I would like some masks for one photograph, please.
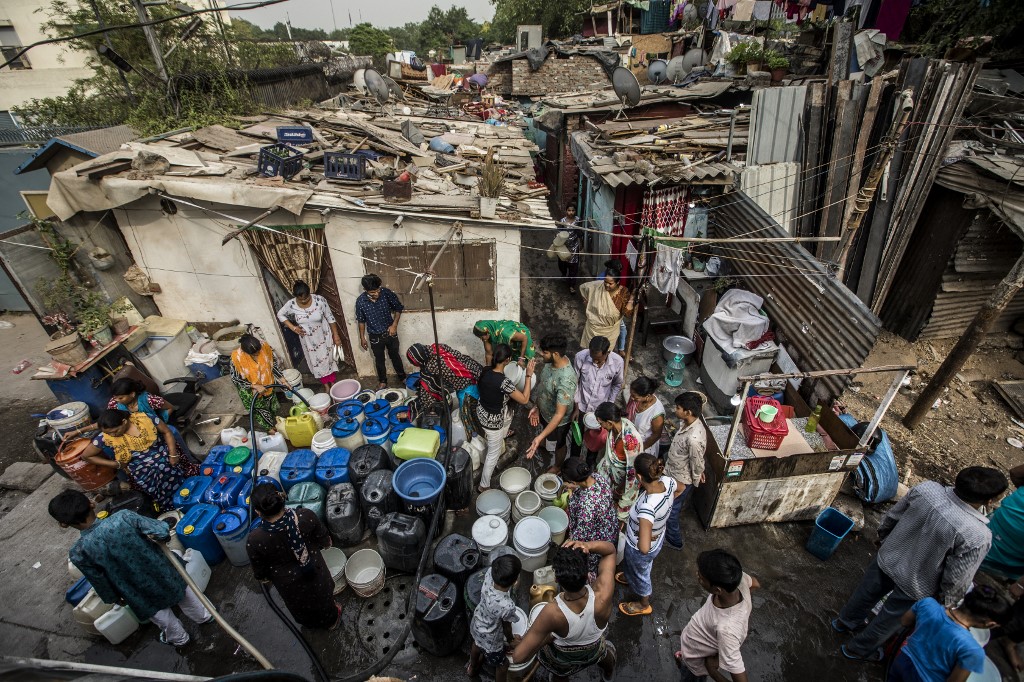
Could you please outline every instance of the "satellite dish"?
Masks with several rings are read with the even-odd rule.
[[[612,76],[612,81],[613,89],[622,106],[615,118],[615,121],[625,117],[624,111],[627,106],[631,107],[636,105],[640,102],[641,94],[641,88],[639,82],[636,77],[629,69],[620,66],[615,69]]]
[[[650,62],[647,72],[648,80],[655,85],[665,82],[668,78],[668,62],[662,59],[655,59]]]
[[[390,96],[390,90],[388,85],[381,74],[372,68],[365,70],[364,76],[366,88],[371,96],[376,100],[378,104],[383,105],[387,102]]]
[[[366,90],[365,73],[366,69],[357,69],[353,75],[353,85],[360,94],[365,94]]]
[[[387,76],[383,77],[391,94],[396,101],[405,101],[405,97],[400,85],[393,79]]]
[[[528,49],[528,57],[533,60],[543,62],[547,57],[547,50],[536,47]]]
[[[682,57],[684,66],[687,74],[695,68],[702,66],[708,62],[708,56],[707,52],[700,48],[695,47],[688,50]]]
[[[667,80],[676,85],[683,80],[688,73],[689,69],[684,66],[684,56],[680,55],[675,57],[668,61],[666,69],[667,73]]]

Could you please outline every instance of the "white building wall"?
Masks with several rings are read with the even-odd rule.
[[[0,110],[8,110],[33,98],[37,98],[64,95],[74,80],[91,76],[93,70],[87,67],[87,54],[63,44],[37,46],[25,54],[32,69],[20,70],[0,69]],[[48,19],[49,0],[0,0],[0,25],[14,27],[22,47],[50,37],[43,33],[42,23]]]
[[[357,224],[352,214],[334,213],[327,218],[326,237],[337,279],[338,288],[345,305],[345,318],[359,376],[371,376],[375,373],[372,354],[359,348],[359,335],[354,308],[355,299],[362,293],[360,277],[374,271],[387,283],[386,268],[361,260],[362,246],[377,242],[419,242],[444,240],[449,228],[447,224],[429,223],[407,215],[401,228],[392,228],[393,216],[359,217]],[[495,229],[467,226],[463,233],[467,240],[495,240],[497,283],[496,297],[497,310],[461,310],[438,312],[437,317],[438,335],[440,341],[483,361],[483,346],[472,333],[473,324],[480,319],[520,319],[520,235],[517,229]],[[399,331],[403,356],[407,347],[416,342],[433,343],[433,334],[430,312],[409,312],[402,315]],[[393,371],[388,360],[388,372]]]
[[[248,246],[240,239],[234,239],[222,246],[220,241],[233,228],[230,220],[215,221],[202,211],[182,205],[174,216],[162,212],[157,198],[147,198],[115,211],[115,216],[136,262],[163,291],[153,297],[163,316],[192,321],[227,322],[235,319],[260,326],[278,358],[287,366],[289,362],[284,343],[262,279],[260,267]],[[254,220],[262,211],[231,207],[215,207],[241,219]],[[274,224],[294,224],[294,216],[282,211],[275,215]]]

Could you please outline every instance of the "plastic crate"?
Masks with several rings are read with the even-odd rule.
[[[263,146],[260,150],[258,161],[258,173],[268,177],[281,176],[285,179],[289,179],[301,171],[303,167],[303,152],[284,144]],[[288,154],[287,157],[282,158],[281,154]]]
[[[743,419],[748,447],[771,451],[778,450],[788,433],[788,423],[782,412],[780,403],[772,398],[762,397],[748,398],[745,404]],[[771,424],[766,424],[756,417],[757,410],[766,405],[772,406],[780,410]]]
[[[323,158],[325,177],[332,179],[361,180],[365,179],[366,157],[357,154],[338,152],[325,152]]]
[[[305,126],[277,126],[276,131],[278,141],[284,143],[312,143],[315,141],[312,129]]]

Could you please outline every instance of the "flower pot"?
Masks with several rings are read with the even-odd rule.
[[[118,336],[127,332],[131,326],[127,318],[114,318],[111,323],[111,327],[114,335]]]
[[[90,251],[88,255],[90,261],[95,269],[100,271],[104,271],[113,267],[115,263],[114,256],[105,250],[98,247]]]
[[[67,336],[60,337],[51,341],[46,345],[45,350],[53,359],[64,364],[73,366],[85,361],[89,357],[86,351],[82,344],[78,332],[74,332]]]
[[[495,217],[497,205],[499,200],[497,197],[486,197],[480,196],[480,212],[481,218],[491,219]]]
[[[759,61],[753,61],[747,63],[747,72],[764,71],[764,66],[763,62]]]
[[[741,76],[746,75],[747,69],[747,63],[733,63],[734,71],[735,76]]]
[[[771,74],[772,74],[771,78],[772,82],[776,83],[780,82],[784,78],[787,73],[787,68],[780,68],[772,69]]]
[[[91,338],[101,347],[104,347],[113,342],[113,334],[111,328],[108,326],[90,333]]]

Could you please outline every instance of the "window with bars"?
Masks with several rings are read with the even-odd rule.
[[[439,310],[452,310],[469,309],[496,310],[496,266],[495,241],[453,241],[445,249],[435,267],[434,290],[435,307]],[[408,311],[430,310],[428,290],[425,284],[417,293],[409,294],[416,277],[406,270],[419,273],[425,271],[443,245],[443,241],[431,242],[385,243],[361,243],[362,257],[373,260],[363,262],[365,270],[380,275],[384,285],[397,293]]]

